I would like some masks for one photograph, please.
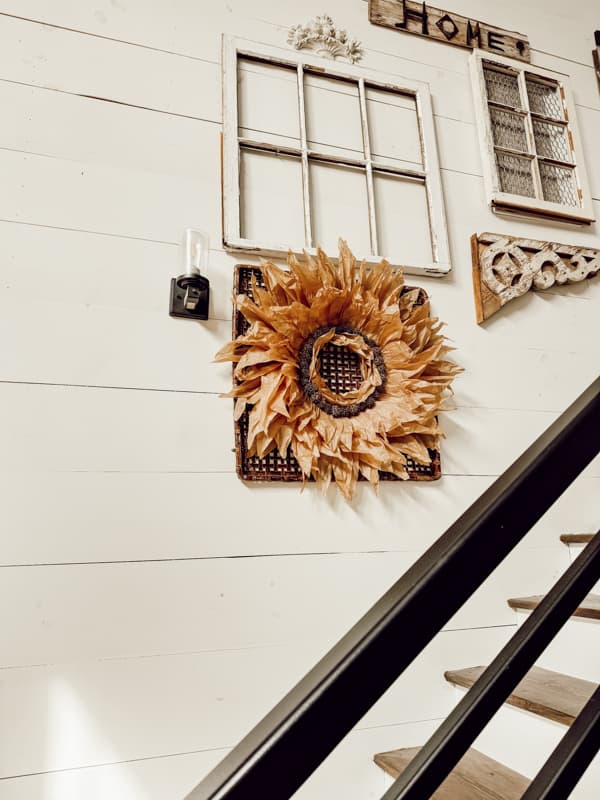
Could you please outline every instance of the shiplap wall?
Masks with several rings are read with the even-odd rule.
[[[265,0],[200,3],[189,0],[4,0],[0,1],[0,242],[0,451],[2,528],[0,546],[0,799],[5,800],[175,800],[181,797],[598,373],[600,279],[519,299],[484,328],[475,326],[468,236],[484,229],[600,247],[599,225],[588,229],[495,219],[485,204],[465,51],[369,25],[364,0],[309,0],[303,4]],[[209,363],[229,334],[232,266],[239,259],[220,250],[220,52],[222,32],[285,47],[286,27],[326,11],[365,43],[364,65],[387,74],[425,80],[431,85],[453,263],[450,277],[422,281],[466,371],[456,383],[455,411],[444,419],[443,478],[438,484],[384,485],[378,498],[361,486],[355,505],[294,486],[244,486],[235,477],[231,404],[217,397],[229,384],[229,369]],[[385,783],[370,760],[375,751],[421,743],[456,701],[442,670],[485,663],[508,638],[518,623],[505,598],[544,591],[570,562],[559,532],[596,529],[600,508],[600,462],[595,462],[301,791],[302,798],[376,798]],[[534,63],[571,74],[592,192],[600,216],[600,96],[591,62],[594,0],[578,0],[577,11],[557,0],[453,0],[452,9],[530,35]],[[170,277],[179,271],[177,242],[188,224],[210,231],[211,320],[201,325],[171,320],[166,313]]]

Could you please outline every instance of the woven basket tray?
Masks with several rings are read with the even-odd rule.
[[[301,481],[303,477],[298,463],[290,451],[283,458],[276,449],[265,457],[247,456],[248,412],[245,412],[235,424],[236,465],[238,476],[245,481]],[[346,390],[353,387],[353,378],[356,373],[355,365],[338,347],[331,347],[325,354],[325,375],[328,384],[335,391]],[[258,286],[264,286],[261,270],[256,266],[236,265],[234,275],[234,295],[245,294],[253,299],[252,286],[252,278],[254,274]],[[407,466],[410,480],[431,481],[439,479],[441,475],[440,454],[438,450],[429,450],[433,462],[427,466],[419,464],[407,457]],[[233,315],[233,339],[246,332],[249,326],[242,314],[236,310]],[[394,481],[401,480],[391,473],[381,472],[380,479],[386,481]],[[423,304],[427,299],[427,293],[421,288],[417,304]],[[403,291],[409,291],[414,288],[406,286]]]

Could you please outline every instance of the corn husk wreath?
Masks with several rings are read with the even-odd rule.
[[[248,454],[263,457],[276,448],[283,455],[290,447],[306,480],[312,478],[326,490],[332,479],[347,499],[351,500],[360,474],[377,488],[380,470],[408,480],[407,457],[427,466],[442,434],[436,421],[453,378],[462,370],[445,356],[451,350],[440,331],[443,323],[429,316],[429,303],[415,305],[419,289],[402,293],[404,282],[402,271],[391,268],[385,260],[370,269],[357,263],[345,242],[340,240],[339,260],[335,266],[319,248],[316,258],[307,255],[303,264],[290,252],[287,271],[270,262],[261,265],[266,289],[253,284],[254,301],[245,295],[237,296],[237,307],[250,325],[248,331],[221,349],[215,360],[234,362],[234,388],[226,397],[235,397],[235,419],[249,407]],[[320,374],[319,352],[328,343],[349,349],[358,356],[363,382],[356,391],[334,394]]]

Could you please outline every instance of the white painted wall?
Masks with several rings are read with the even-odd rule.
[[[369,25],[364,0],[295,3],[266,0],[201,3],[190,0],[0,0],[0,237],[0,450],[2,530],[0,544],[0,797],[4,800],[175,800],[183,795],[598,373],[600,279],[519,299],[484,328],[475,326],[468,236],[484,229],[600,247],[600,225],[587,230],[493,218],[485,203],[467,68],[467,52]],[[326,11],[366,44],[365,66],[431,84],[454,270],[448,278],[422,280],[467,372],[456,382],[456,410],[444,419],[443,479],[435,485],[383,485],[379,499],[362,486],[355,506],[292,486],[244,486],[235,477],[231,405],[217,396],[229,383],[229,369],[209,362],[230,333],[230,292],[234,257],[220,250],[220,40],[222,31],[284,47],[287,26]],[[485,663],[512,634],[518,621],[505,598],[543,592],[569,563],[569,551],[557,541],[560,532],[596,529],[600,510],[600,467],[597,461],[365,719],[300,793],[303,799],[342,796],[349,800],[378,796],[385,782],[370,760],[376,751],[421,743],[456,701],[456,693],[442,679],[444,669]],[[591,60],[595,0],[578,0],[577,11],[557,0],[453,0],[453,10],[529,34],[535,64],[569,72],[573,81],[592,192],[600,218],[600,96]],[[177,243],[186,224],[210,231],[211,320],[201,326],[167,317],[169,279],[179,271]]]

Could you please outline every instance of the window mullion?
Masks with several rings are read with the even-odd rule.
[[[278,155],[293,156],[297,157],[302,155],[302,148],[294,147],[283,144],[279,144],[272,142],[265,142],[247,137],[238,137],[238,143],[240,148],[250,149],[271,152]]]
[[[427,173],[424,169],[411,169],[407,167],[393,165],[375,161],[372,161],[371,164],[374,171],[387,173],[411,178],[420,179],[426,183]]]
[[[305,240],[305,246],[310,249],[313,245],[310,194],[309,171],[306,116],[305,108],[304,75],[303,65],[299,61],[297,68],[298,105],[299,113],[300,132],[301,144],[301,161],[303,193],[304,224]]]
[[[363,78],[360,78],[358,82],[361,123],[363,139],[363,147],[366,164],[365,164],[367,188],[367,196],[369,212],[369,216],[371,251],[371,255],[377,255],[378,251],[378,238],[376,217],[375,210],[375,203],[373,170],[367,112],[365,83]]]
[[[520,70],[518,74],[518,82],[521,98],[522,107],[526,113],[525,118],[525,129],[529,147],[529,152],[533,155],[532,164],[532,171],[535,191],[537,199],[543,200],[544,197],[539,167],[532,121],[532,116],[530,107],[524,70]]]
[[[331,153],[326,153],[313,149],[308,149],[308,155],[310,160],[314,161],[316,160],[333,164],[337,164],[345,166],[362,168],[363,170],[366,166],[366,160],[363,158],[352,158],[354,157],[344,155],[342,156]]]

